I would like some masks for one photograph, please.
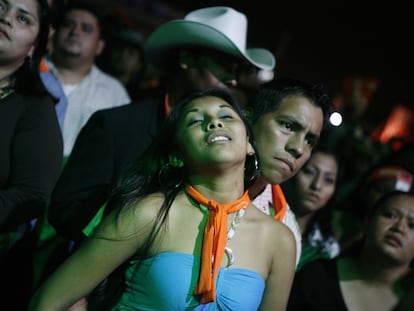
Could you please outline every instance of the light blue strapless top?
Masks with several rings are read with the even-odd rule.
[[[198,298],[192,294],[198,282],[200,259],[189,254],[170,252],[164,252],[143,261],[137,270],[137,264],[131,264],[126,273],[126,289],[118,304],[114,307],[113,311],[130,310],[172,311],[193,310],[225,310],[250,311],[259,309],[265,287],[265,280],[257,273],[246,269],[232,268],[220,268],[216,282],[216,301],[206,304],[200,304]]]

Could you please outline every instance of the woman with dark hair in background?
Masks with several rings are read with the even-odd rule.
[[[0,272],[4,286],[2,292],[3,297],[9,299],[16,310],[24,310],[28,294],[27,290],[31,285],[31,258],[31,249],[34,245],[33,236],[33,225],[38,217],[43,216],[46,205],[59,174],[62,160],[62,139],[54,107],[54,100],[44,88],[39,76],[38,67],[41,59],[45,52],[49,31],[49,9],[46,0],[12,0],[0,2],[0,149],[0,231],[1,235],[0,256]],[[4,305],[11,305],[3,301]]]
[[[302,251],[299,263],[296,269],[300,269],[306,263],[317,258],[332,258],[338,255],[340,251],[340,246],[332,230],[332,216],[333,208],[332,204],[339,177],[339,159],[335,152],[324,145],[320,144],[315,147],[309,160],[295,176],[282,185],[283,190],[285,191],[287,200],[295,216],[301,231],[302,237]]]
[[[351,255],[342,255],[334,259],[318,259],[309,263],[296,273],[287,310],[292,311],[301,310],[333,310],[344,311],[351,310],[355,311],[364,310],[389,311],[396,307],[404,294],[404,288],[402,282],[412,271],[412,266],[414,258],[414,193],[393,190],[380,197],[367,213],[364,226],[364,237]],[[405,290],[410,290],[409,286]]]

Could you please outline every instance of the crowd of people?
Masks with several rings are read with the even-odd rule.
[[[370,161],[360,162],[341,151],[354,137],[331,127],[329,118],[334,106],[331,92],[319,83],[275,76],[276,58],[270,50],[248,46],[248,16],[230,7],[206,7],[189,12],[185,17],[163,23],[145,37],[112,16],[104,16],[92,2],[72,0],[9,0],[0,10],[0,126],[4,134],[0,136],[0,269],[7,288],[2,289],[9,310],[49,311],[122,310],[369,310],[404,311],[413,306],[414,278],[414,146],[407,140],[398,145],[382,143]]]

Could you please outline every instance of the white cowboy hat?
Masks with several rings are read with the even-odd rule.
[[[247,19],[245,15],[229,7],[219,6],[199,9],[189,13],[182,19],[170,21],[160,26],[152,32],[145,42],[144,49],[149,60],[158,63],[162,62],[167,52],[173,48],[188,46],[200,46],[224,52],[239,57],[243,58],[260,69],[270,70],[274,69],[276,62],[274,55],[268,50],[261,48],[256,48],[246,49],[247,25]]]

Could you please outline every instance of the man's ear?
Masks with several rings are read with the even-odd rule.
[[[103,52],[103,48],[104,49],[106,44],[105,40],[101,39],[99,39],[97,46],[96,53],[95,51],[95,56],[99,56]]]
[[[184,166],[184,161],[176,154],[169,154],[169,163],[174,167],[179,168]]]

